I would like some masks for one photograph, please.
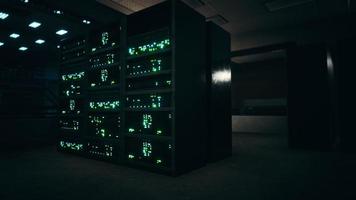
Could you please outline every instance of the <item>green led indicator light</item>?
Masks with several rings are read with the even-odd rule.
[[[103,69],[102,71],[101,69],[101,80],[102,82],[106,82],[108,78],[108,70],[107,69]]]
[[[141,46],[129,48],[128,51],[129,55],[133,56],[135,55],[139,55],[147,53],[151,53],[164,50],[165,49],[170,47],[170,41],[169,39],[165,39],[157,42],[153,42],[149,44],[146,44]]]
[[[70,100],[70,104],[69,107],[70,105],[70,110],[73,111],[75,110],[75,104],[76,106],[75,101],[76,100]]]
[[[147,142],[143,142],[142,147],[142,152],[144,157],[150,157],[152,153],[152,147],[151,143]]]
[[[85,75],[85,72],[79,72],[77,73],[62,75],[62,80],[65,81],[73,81],[82,79]]]
[[[117,110],[119,108],[120,104],[120,102],[118,101],[105,101],[103,102],[90,102],[89,105],[91,110]]]
[[[144,129],[150,129],[152,125],[152,120],[153,122],[152,116],[148,114],[144,114],[143,117],[143,122],[142,122]]]
[[[101,136],[104,137],[105,137],[106,133],[105,129],[101,129],[100,132]]]
[[[109,40],[109,33],[107,32],[103,32],[101,38],[101,42],[103,46],[107,45]]]
[[[83,150],[84,145],[83,144],[79,144],[70,142],[60,141],[60,147],[63,149],[67,149],[75,151],[79,151]]]

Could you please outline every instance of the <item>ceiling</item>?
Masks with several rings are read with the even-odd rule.
[[[49,0],[31,0],[27,3],[22,0],[0,0],[0,11],[9,14],[7,18],[0,21],[0,42],[5,43],[0,48],[0,52],[2,56],[2,60],[1,64],[18,63],[22,62],[33,63],[37,65],[50,63],[57,59],[58,50],[57,47],[63,39],[86,33],[99,25],[110,23],[122,16],[122,15],[98,3],[94,0],[86,0],[84,5],[83,1],[61,0],[57,1]],[[55,33],[62,28],[68,31],[68,34],[60,36]],[[35,29],[29,27],[29,24],[35,21],[42,25]],[[13,39],[8,36],[13,33],[18,33],[20,37]],[[34,42],[39,39],[47,41],[40,45]],[[26,47],[29,49],[23,52],[18,49],[21,47]],[[61,15],[55,14],[54,9],[63,12]],[[84,24],[82,20],[89,20],[91,24]]]
[[[139,11],[165,1],[166,0],[96,0],[99,2],[109,7],[111,7],[127,15],[131,14],[135,12]]]
[[[231,34],[232,42],[232,50],[236,50],[287,41],[299,41],[321,39],[335,38],[338,32],[348,32],[340,19],[356,12],[356,5],[355,0],[182,0],[202,14],[208,19],[217,23]],[[83,1],[65,0],[31,0],[26,4],[21,0],[0,0],[0,12],[7,12],[11,15],[5,20],[0,20],[0,41],[5,43],[0,49],[1,55],[16,55],[23,56],[31,54],[50,59],[57,52],[56,47],[63,38],[85,33],[95,27],[113,22],[123,15],[113,10],[119,10],[124,13],[129,14],[151,6],[165,0],[87,0]],[[265,2],[284,4],[290,2],[305,2],[288,7],[271,12]],[[38,21],[43,24],[37,29],[32,29],[27,26],[31,21]],[[70,32],[64,36],[59,36],[54,33],[63,28]],[[21,37],[17,39],[12,39],[8,36],[13,32],[20,33]],[[38,45],[33,42],[40,38],[46,40],[46,44]],[[30,49],[25,53],[18,50],[19,46],[25,46]],[[63,11],[64,15],[59,16],[53,13],[54,9]],[[81,23],[84,18],[92,21],[90,25]],[[13,60],[18,60],[16,56],[12,56]]]
[[[294,6],[288,7],[272,12],[268,10],[265,4],[266,0],[206,0],[217,12],[222,14],[229,22],[221,26],[232,34],[232,49],[234,50],[241,49],[252,46],[256,46],[260,44],[267,44],[280,41],[285,42],[289,40],[301,40],[301,38],[308,38],[309,33],[305,33],[305,29],[314,29],[311,34],[315,34],[318,30],[314,30],[316,26],[321,26],[324,22],[328,22],[332,19],[334,20],[351,12],[355,12],[356,8],[355,3],[351,3],[351,0],[310,0],[303,4],[299,4]],[[273,0],[281,2],[281,5],[296,0]],[[255,40],[255,42],[251,41],[249,45],[247,40]],[[267,41],[271,39],[271,43]],[[258,39],[262,37],[264,39]]]
[[[222,26],[233,35],[259,31],[269,29],[279,29],[282,27],[295,26],[313,21],[331,17],[346,13],[347,11],[347,0],[310,0],[303,4],[297,4],[294,6],[270,12],[265,4],[266,0],[205,0],[211,5],[230,22]],[[284,0],[285,3],[292,0]]]
[[[279,42],[294,41],[306,39],[314,35],[313,39],[317,38],[322,31],[330,32],[326,29],[330,26],[330,19],[335,19],[331,24],[338,26],[340,22],[336,20],[340,17],[356,11],[356,5],[355,0],[182,0],[202,14],[208,19],[217,23],[226,30],[231,33],[232,39],[232,50],[236,50]],[[165,0],[97,0],[108,6],[127,14],[140,10],[158,3]],[[310,29],[309,33],[304,29]],[[330,35],[331,38],[336,35]]]

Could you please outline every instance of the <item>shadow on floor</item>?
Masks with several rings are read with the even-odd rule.
[[[1,153],[0,170],[0,200],[7,200],[21,199],[50,200],[94,199],[98,200],[115,199],[131,200],[136,199],[157,199],[172,200],[176,199],[189,200],[202,199],[207,200],[211,199],[234,200],[274,200],[339,199],[356,199],[355,191],[356,181],[356,156],[351,154],[289,150],[286,145],[287,141],[285,137],[278,135],[244,134],[234,133],[233,138],[233,156],[220,162],[210,164],[203,168],[175,178],[121,166],[60,153],[53,147],[48,147],[19,154],[8,154]]]

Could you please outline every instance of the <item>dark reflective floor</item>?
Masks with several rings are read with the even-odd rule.
[[[210,164],[203,168],[182,176],[175,178],[102,162],[69,155],[56,152],[55,147],[48,147],[23,153],[5,154],[1,152],[0,171],[0,200],[27,199],[51,200],[60,199],[95,199],[99,200],[112,199],[167,199],[232,199],[237,200],[274,199],[292,200],[319,199],[356,199],[356,155],[341,153],[315,152],[290,150],[286,148],[286,138],[278,135],[246,134],[235,134],[233,136],[233,156],[218,163]]]

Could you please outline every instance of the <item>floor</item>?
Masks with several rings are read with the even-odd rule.
[[[279,135],[247,134],[233,133],[233,156],[225,160],[216,163],[210,164],[203,168],[176,178],[107,163],[59,153],[52,147],[44,147],[40,149],[30,151],[13,153],[0,153],[0,200],[9,200],[25,199],[32,200],[51,200],[94,199],[98,200],[113,199],[133,200],[137,199],[194,200],[206,199],[237,200],[280,200],[333,199],[337,200],[356,199],[356,155],[341,153],[319,152],[289,150],[286,145],[286,138]]]

